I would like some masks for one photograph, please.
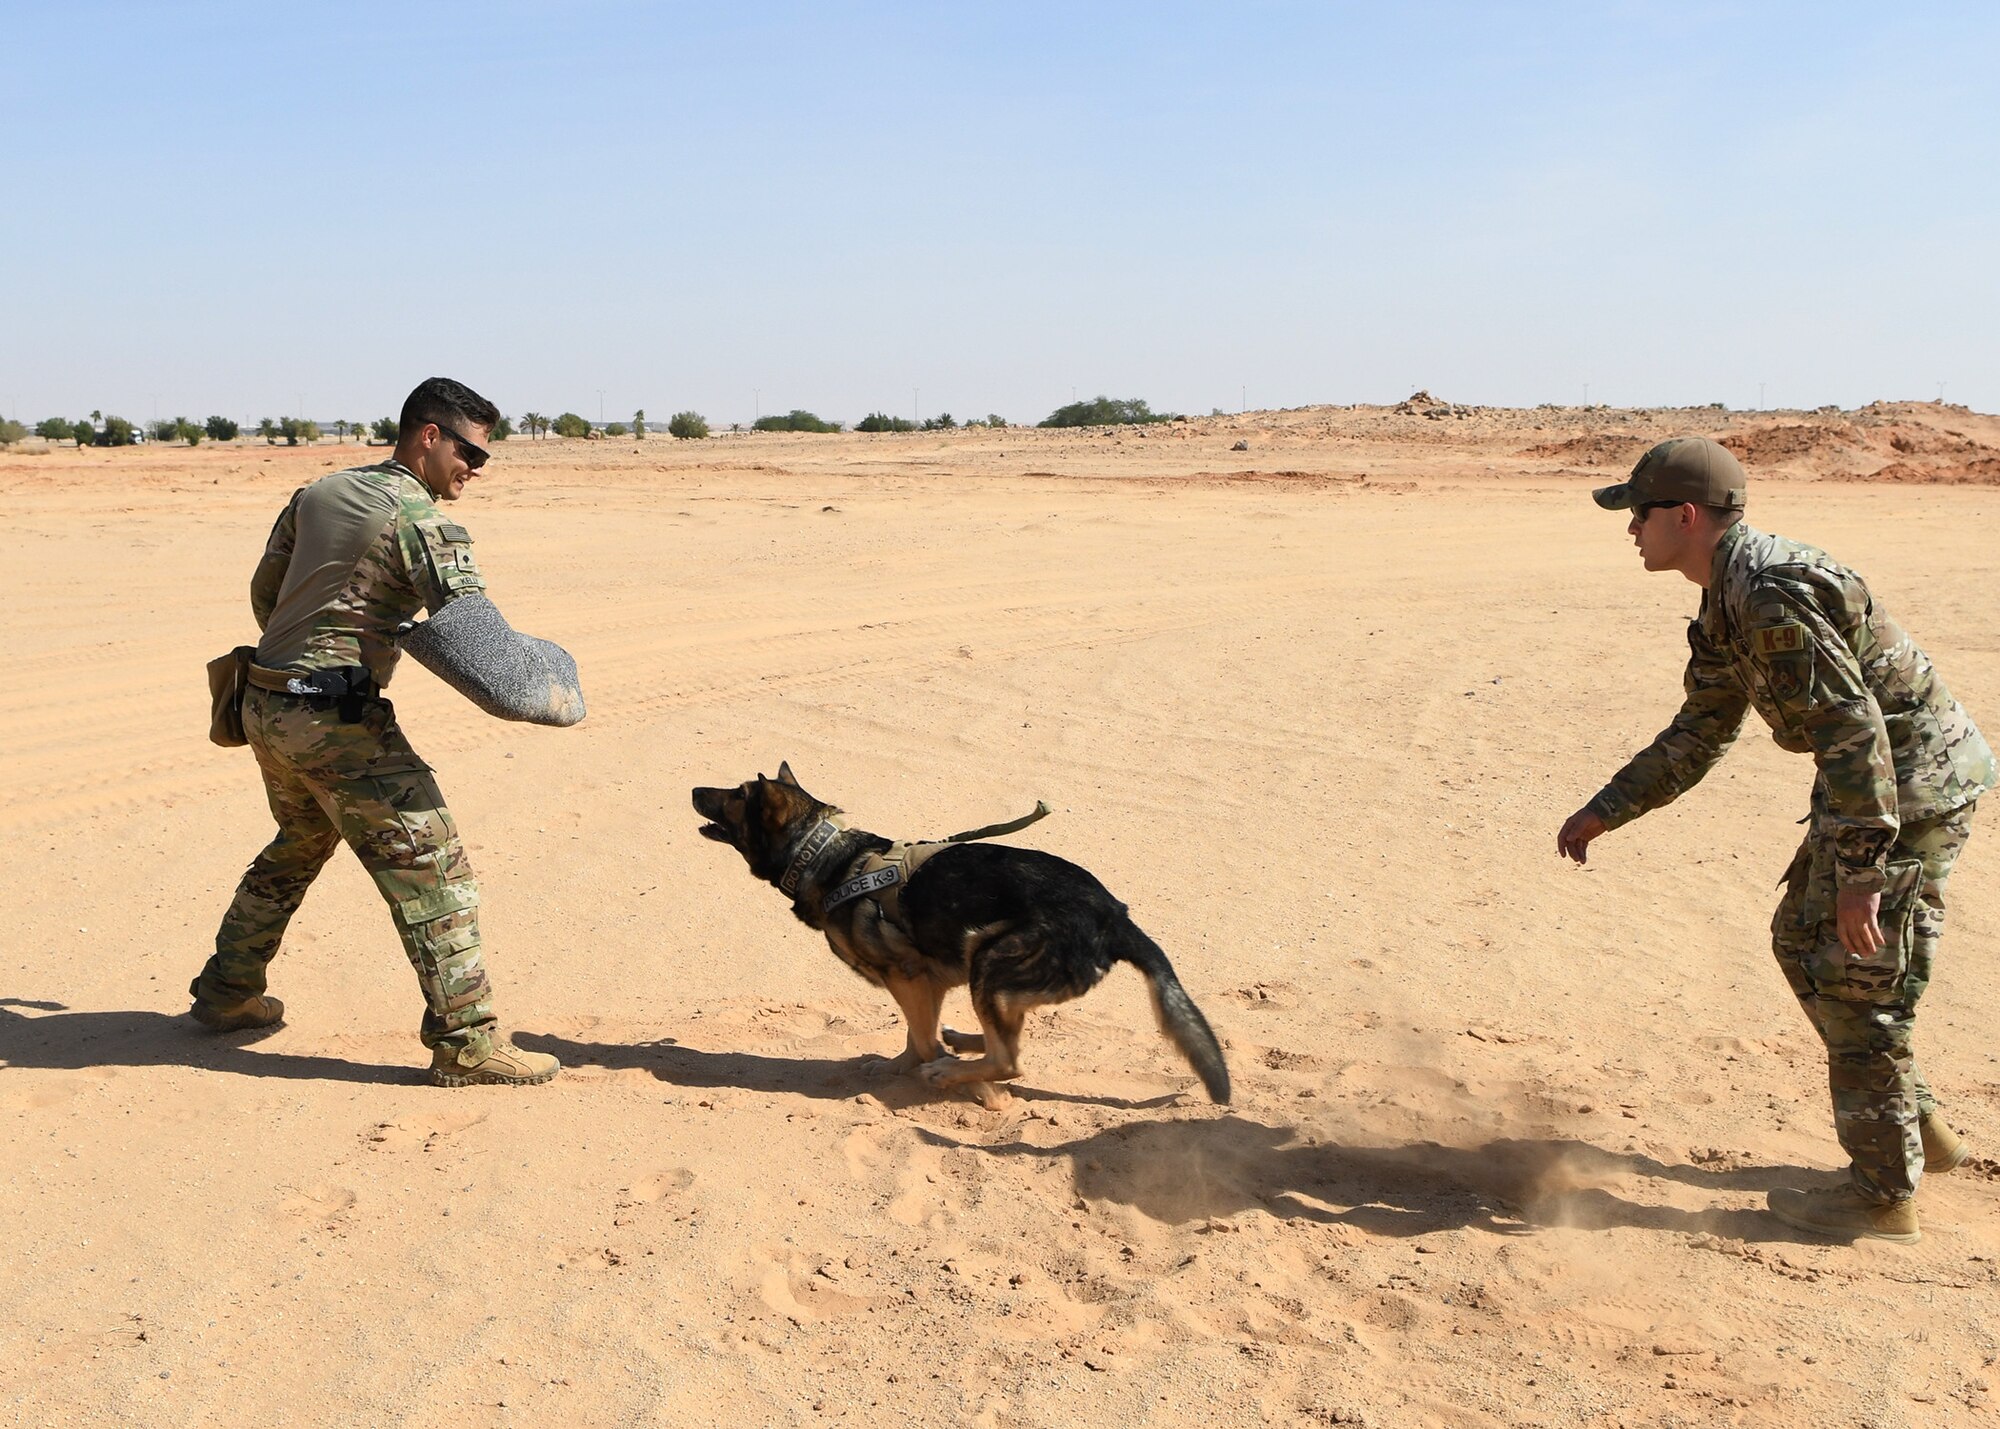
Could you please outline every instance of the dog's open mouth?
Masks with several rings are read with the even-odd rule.
[[[733,843],[731,828],[727,821],[729,796],[736,791],[717,788],[696,787],[691,793],[694,810],[708,822],[698,830],[703,837],[719,842]]]

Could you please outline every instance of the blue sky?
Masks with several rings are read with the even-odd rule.
[[[2000,411],[2000,103],[1992,80],[2000,7],[1747,4],[738,4],[104,4],[0,0],[0,409],[8,414],[376,417],[432,372],[461,377],[512,411],[701,412],[721,423],[800,406],[849,422],[874,408],[1036,420],[1075,394],[1141,397],[1172,410],[1396,400],[1418,387],[1466,402],[1663,404],[1802,405],[1935,396]]]

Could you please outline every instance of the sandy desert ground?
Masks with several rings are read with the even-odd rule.
[[[322,877],[273,972],[290,1020],[271,1035],[198,1036],[182,1012],[233,883],[270,828],[250,757],[206,744],[202,662],[251,634],[244,587],[270,521],[297,484],[362,456],[354,445],[0,453],[6,675],[0,682],[0,1128],[0,1421],[28,1425],[1676,1425],[1990,1425],[2000,1356],[1999,867],[1985,829],[1961,863],[1920,1053],[1979,1159],[1922,1187],[1922,1245],[1835,1247],[1787,1232],[1760,1210],[1769,1186],[1832,1181],[1837,1163],[1818,1048],[1768,956],[1766,928],[1812,773],[1752,729],[1703,787],[1597,846],[1585,871],[1558,862],[1553,831],[1676,707],[1692,585],[1643,572],[1619,522],[1587,498],[1662,434],[1728,433],[1752,463],[1754,522],[1825,546],[1862,570],[1990,731],[2000,730],[2000,420],[1930,403],[1817,413],[1465,409],[1421,403],[1219,417],[1140,430],[509,443],[460,507],[502,608],[578,655],[592,716],[561,732],[495,723],[414,666],[392,688],[404,726],[440,773],[483,881],[487,940],[505,1022],[569,1069],[546,1088],[439,1091],[423,1081],[416,990],[375,892],[346,854]],[[687,790],[774,769],[781,758],[864,827],[914,837],[1055,807],[1018,840],[1086,864],[1166,948],[1226,1044],[1238,1094],[1219,1109],[1160,1039],[1132,971],[1032,1023],[1015,1105],[993,1114],[885,1070],[902,1041],[893,1009],[696,826]]]

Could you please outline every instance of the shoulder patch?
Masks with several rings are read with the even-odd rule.
[[[438,532],[445,540],[455,542],[468,542],[470,538],[469,532],[463,527],[453,523],[446,522],[439,525]]]
[[[1809,648],[1810,643],[1807,629],[1801,622],[1786,621],[1759,626],[1751,631],[1753,650],[1760,656],[1771,657],[1801,653]]]

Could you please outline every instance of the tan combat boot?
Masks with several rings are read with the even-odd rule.
[[[1916,1243],[1921,1237],[1913,1199],[1884,1203],[1866,1200],[1852,1185],[1817,1190],[1773,1189],[1767,1195],[1768,1208],[1781,1221],[1800,1230],[1843,1240],[1871,1238],[1902,1244]]]
[[[197,999],[189,1010],[190,1016],[204,1028],[219,1033],[274,1026],[282,1021],[284,1013],[283,1003],[274,997],[255,995],[236,1003],[220,1007]]]
[[[1919,1128],[1924,1158],[1923,1167],[1925,1173],[1935,1175],[1949,1173],[1963,1164],[1970,1157],[1970,1150],[1954,1130],[1936,1113],[1920,1118]]]
[[[430,1078],[439,1086],[454,1087],[491,1084],[504,1085],[530,1085],[544,1083],[556,1077],[561,1065],[555,1056],[516,1048],[504,1033],[477,1034],[463,1047],[435,1046]]]

